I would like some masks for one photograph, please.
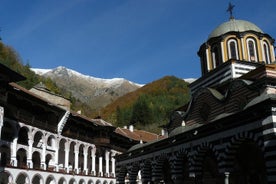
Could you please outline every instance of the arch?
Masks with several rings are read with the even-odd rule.
[[[87,163],[88,173],[92,173],[92,154],[94,147],[90,145],[89,147],[88,145],[87,152],[88,152],[87,155]]]
[[[79,149],[79,159],[78,166],[80,173],[82,173],[84,169],[84,145],[82,144],[80,144]]]
[[[116,173],[116,180],[120,183],[124,182],[125,181],[125,177],[126,177],[128,172],[126,166],[124,165],[122,166],[121,167],[120,165],[119,170],[117,168],[115,169],[119,171],[116,171],[117,175]],[[97,182],[95,183],[97,184]]]
[[[8,121],[4,121],[3,124],[3,126],[1,130],[1,140],[6,140],[4,141],[12,142],[14,137],[16,136],[17,129],[16,128],[12,122]]]
[[[221,58],[220,49],[218,45],[213,45],[211,49],[213,64],[213,69],[217,68],[221,63]]]
[[[103,183],[104,184],[108,184],[108,183],[105,179]]]
[[[24,126],[20,128],[18,135],[18,144],[20,144],[28,146],[28,135],[29,129],[26,127]]]
[[[222,178],[221,177],[219,173],[219,166],[220,158],[221,158],[218,153],[211,144],[207,143],[203,143],[203,144],[199,146],[193,160],[191,164],[193,164],[191,166],[196,174],[198,176],[196,177],[202,178],[203,181],[206,181],[212,183],[220,183]]]
[[[67,140],[63,138],[61,139],[60,139],[59,143],[58,156],[59,166],[59,170],[64,171],[65,171],[65,158],[66,156],[65,151],[65,147]]]
[[[72,172],[75,167],[75,158],[74,160],[75,156],[74,155],[76,142],[72,141],[71,143],[70,141],[69,152],[69,171]]]
[[[155,166],[153,167],[152,178],[155,181],[153,182],[158,182],[173,183],[172,179],[171,168],[171,164],[169,158],[168,160],[169,156],[166,154],[162,154],[157,158]]]
[[[33,147],[40,148],[42,148],[44,137],[43,133],[40,131],[36,131],[34,135],[33,141],[34,141],[33,143]]]
[[[173,166],[173,170],[172,171],[174,176],[177,180],[178,181],[187,181],[189,178],[189,173],[190,167],[189,169],[190,164],[188,154],[186,151],[182,150],[180,150],[180,151],[176,153],[176,155]]]
[[[64,177],[61,177],[58,182],[58,184],[66,184],[67,183]]]
[[[83,180],[82,178],[79,182],[79,184],[85,184],[84,178]]]
[[[259,140],[252,134],[244,133],[240,133],[239,135],[233,138],[227,148],[225,158],[228,171],[230,171],[230,182],[233,183],[241,182],[243,183],[255,181],[253,182],[257,183],[266,183],[267,180],[266,175],[265,158],[264,160],[263,146]]]
[[[88,184],[94,184],[93,180],[90,179],[88,182]]]
[[[32,184],[43,184],[44,183],[43,178],[40,174],[36,174],[32,179]]]
[[[4,144],[0,146],[0,167],[4,167],[8,165],[9,165],[11,158],[11,151],[9,146],[5,144]]]
[[[54,135],[50,134],[47,138],[47,147],[53,149],[57,148],[56,147],[56,137]]]
[[[35,153],[34,151],[32,155],[33,169],[40,169],[41,163],[41,156],[39,152],[38,151],[35,151]]]
[[[232,38],[231,38],[227,41],[228,59],[237,59],[238,61],[239,57],[238,52],[237,40]]]
[[[22,172],[20,173],[19,173],[16,179],[16,184],[29,184],[30,182],[30,180],[27,174],[23,172]]]
[[[10,173],[7,171],[1,171],[0,174],[0,182],[1,184],[12,183],[13,182],[13,178],[11,174],[12,173]]]
[[[130,183],[136,183],[137,179],[139,179],[138,176],[139,170],[140,172],[140,167],[139,163],[133,163],[129,172],[129,177]]]
[[[150,160],[145,160],[143,164],[142,170],[141,171],[141,175],[142,181],[143,183],[147,183],[151,181],[152,175],[152,164]]]
[[[96,184],[101,184],[101,182],[102,181],[98,180],[97,179]]]
[[[54,170],[55,164],[53,160],[53,156],[51,154],[47,154],[46,157],[45,161],[46,165],[46,169],[49,170]]]
[[[271,63],[271,59],[269,58],[271,58],[270,49],[269,45],[267,41],[263,41],[263,47],[262,45],[263,51],[263,55],[264,61],[266,64],[270,64]]]
[[[54,176],[50,175],[49,175],[46,180],[46,183],[44,184],[55,184],[56,182]]]
[[[73,178],[72,177],[69,181],[69,184],[77,184],[76,180]]]
[[[111,180],[109,184],[114,184],[113,180],[112,182]]]
[[[250,37],[246,39],[247,46],[248,60],[250,61],[257,62],[258,60],[257,51],[256,40],[254,38]]]
[[[21,168],[27,168],[27,151],[23,148],[21,148],[17,150],[16,158],[17,160],[17,166]]]

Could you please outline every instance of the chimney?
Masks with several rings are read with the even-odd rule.
[[[132,125],[131,126],[130,124],[129,129],[132,133],[134,130],[134,126]]]

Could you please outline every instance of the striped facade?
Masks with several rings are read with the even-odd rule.
[[[202,45],[199,52],[201,59],[203,76],[190,85],[192,96],[189,103],[176,110],[177,118],[172,118],[166,127],[169,132],[168,137],[158,141],[135,145],[125,153],[117,156],[116,169],[117,183],[172,183],[209,184],[213,183],[224,184],[269,184],[276,183],[276,81],[276,68],[274,55],[272,48],[274,41],[269,35],[265,34],[258,28],[254,24],[242,21],[236,21],[232,20],[220,26],[212,33],[207,42]],[[245,60],[256,53],[247,50],[253,45],[253,36],[256,42],[258,57],[251,60]],[[264,61],[264,48],[268,48],[270,58]],[[239,32],[236,28],[244,28],[243,24],[252,29]],[[213,54],[211,48],[219,45],[219,49]],[[269,47],[263,46],[263,39],[267,39]],[[235,54],[233,48],[237,48],[235,58],[229,57]],[[229,42],[228,38],[235,38],[238,42],[233,41]],[[233,24],[238,24],[231,31]],[[225,48],[231,44],[235,47]],[[221,32],[225,30],[231,30],[228,32]],[[178,119],[181,114],[182,121]]]

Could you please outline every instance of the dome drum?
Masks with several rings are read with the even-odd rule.
[[[208,38],[207,42],[203,43],[200,47],[198,54],[200,58],[201,62],[202,74],[203,76],[223,63],[228,61],[232,59],[242,61],[257,62],[262,63],[269,64],[275,61],[274,46],[274,39],[270,36],[262,31],[259,27],[252,23],[247,21],[243,20],[230,19],[230,20],[220,25],[212,31]]]

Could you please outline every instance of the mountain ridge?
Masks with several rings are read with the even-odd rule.
[[[54,80],[59,87],[63,90],[71,94],[75,98],[79,100],[84,103],[89,104],[93,110],[97,111],[106,105],[110,103],[119,97],[129,92],[131,92],[139,88],[143,85],[132,82],[122,78],[105,79],[93,77],[91,76],[82,74],[74,70],[61,66],[53,69],[43,69],[31,68],[32,71],[41,76]]]

